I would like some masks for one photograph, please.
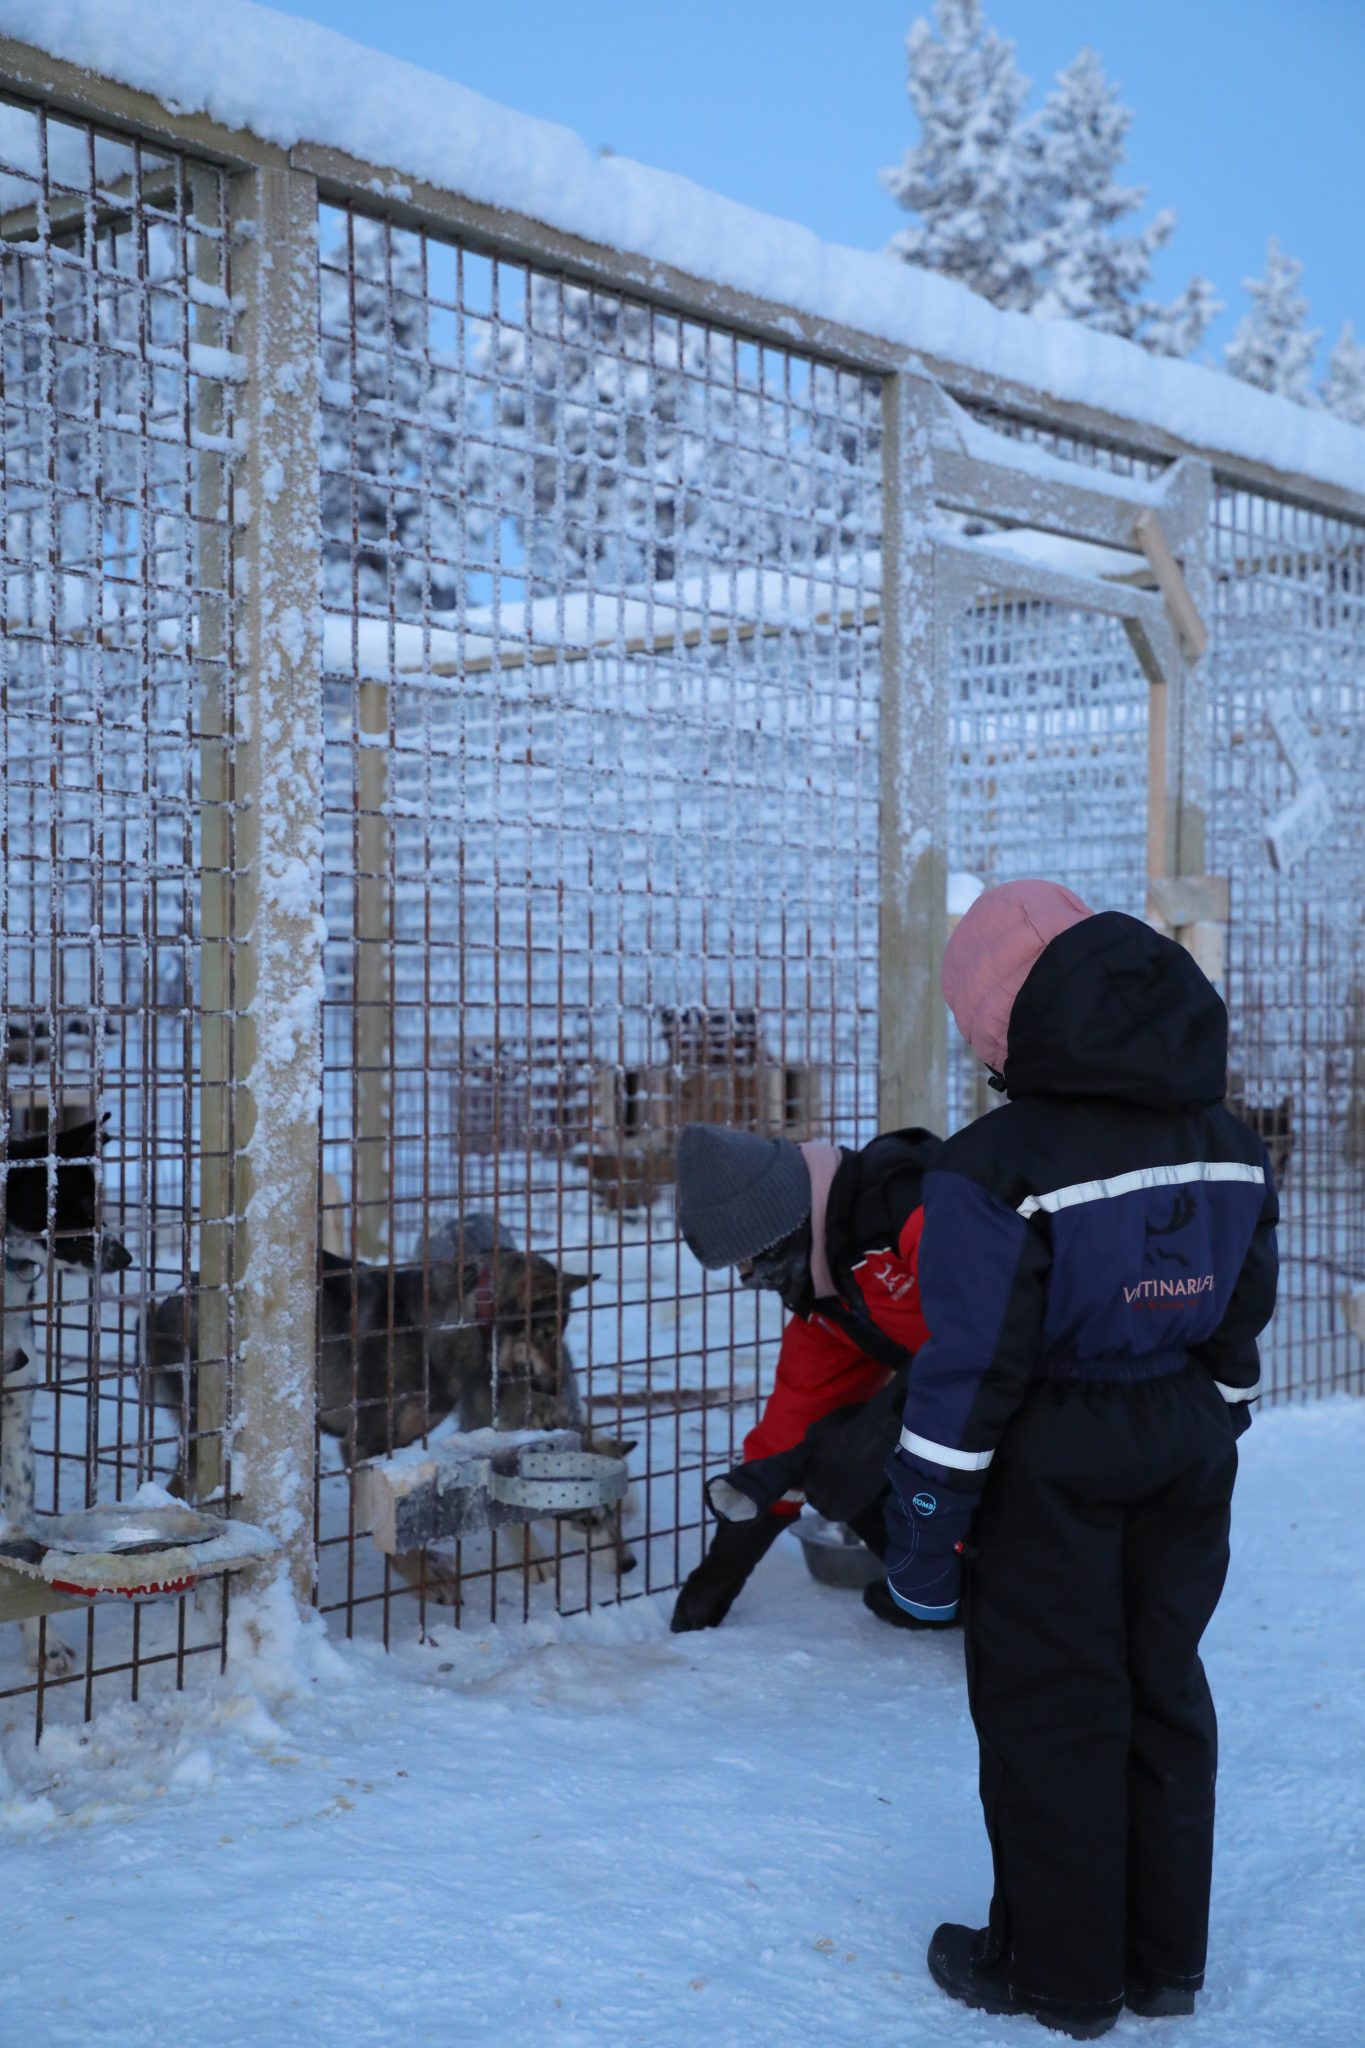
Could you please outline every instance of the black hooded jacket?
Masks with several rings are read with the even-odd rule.
[[[1208,1371],[1230,1403],[1244,1403],[1260,1390],[1256,1337],[1274,1310],[1278,1208],[1267,1152],[1256,1132],[1221,1106],[1226,1086],[1227,1024],[1225,1007],[1188,952],[1122,913],[1100,913],[1070,928],[1046,947],[1014,1000],[1003,1076],[1010,1100],[950,1138],[926,1175],[919,1284],[930,1336],[911,1369],[900,1451],[921,1471],[964,1492],[980,1488],[1002,1433],[1026,1391],[1040,1377],[1128,1385],[1184,1370],[1192,1360]]]

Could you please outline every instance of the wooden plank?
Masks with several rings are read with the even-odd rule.
[[[928,379],[907,373],[883,385],[883,467],[885,516],[881,736],[881,808],[879,960],[879,1122],[883,1130],[917,1125],[940,1132],[947,1128],[947,1020],[941,989],[941,965],[946,938],[948,749],[946,655],[953,606],[938,582],[939,549],[928,525],[932,504],[928,445],[930,428],[942,399]]]
[[[18,1621],[49,1614],[85,1608],[89,1603],[60,1594],[44,1583],[0,1565],[0,1622]]]
[[[1154,913],[1172,930],[1202,922],[1228,923],[1230,919],[1230,882],[1228,876],[1155,876],[1148,874],[1147,895],[1149,915]]]
[[[1132,498],[1119,497],[1086,487],[1084,470],[1074,482],[1064,484],[1032,475],[1024,470],[951,449],[934,450],[934,498],[942,506],[993,521],[1025,527],[1123,550],[1132,550],[1135,519],[1151,508]]]
[[[1148,711],[1147,835],[1147,873],[1149,878],[1165,876],[1171,864],[1172,823],[1167,797],[1167,779],[1166,775],[1168,690],[1163,686],[1155,685],[1149,688]]]
[[[246,517],[233,530],[239,584],[233,726],[232,1003],[232,1165],[233,1438],[245,1461],[243,1517],[281,1540],[295,1593],[307,1602],[314,1579],[313,1504],[318,1157],[317,1087],[322,1065],[320,995],[323,985],[322,870],[321,512],[317,440],[317,193],[312,180],[299,172],[266,167],[232,182],[232,227],[240,237],[233,282],[247,302],[238,344],[251,366],[239,413],[247,440],[237,473]]]
[[[230,128],[207,114],[174,112],[148,92],[119,83],[7,34],[0,37],[0,77],[11,92],[43,103],[51,110],[119,129],[159,145],[191,150],[208,160],[238,169],[264,163],[283,168],[289,161],[285,149],[260,139],[245,128]]]
[[[1155,575],[1173,625],[1187,659],[1192,663],[1200,660],[1208,645],[1208,631],[1194,604],[1181,569],[1170,549],[1155,511],[1148,509],[1135,520],[1133,532]]]

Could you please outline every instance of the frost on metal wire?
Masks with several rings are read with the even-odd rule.
[[[1212,644],[1186,702],[1185,768],[1199,767],[1198,804],[1181,819],[1192,846],[1185,866],[1230,883],[1231,919],[1224,991],[1230,1012],[1229,1105],[1264,1137],[1282,1196],[1280,1308],[1262,1344],[1267,1385],[1279,1395],[1361,1384],[1354,1302],[1365,1273],[1365,937],[1359,880],[1365,855],[1362,671],[1365,666],[1365,528],[1225,482],[1215,488],[1201,553],[1188,567],[1210,592]],[[1038,599],[984,592],[942,628],[948,636],[950,858],[961,888],[1043,873],[1073,886],[1094,908],[1143,913],[1149,687],[1113,620]],[[1161,464],[1122,446],[994,413],[988,424],[1083,467],[1153,479]],[[955,1034],[950,1053],[950,1123],[956,1125],[992,1107],[984,1073]],[[1097,555],[1099,573],[1142,576],[1139,562]],[[1033,555],[1064,564],[1071,544],[1045,542]]]
[[[700,1275],[673,1233],[671,1161],[680,1121],[699,1116],[789,1135],[871,1136],[876,1113],[880,467],[878,382],[629,300],[337,211],[324,211],[321,234],[326,809],[325,1238],[346,1258],[414,1260],[429,1241],[471,1225],[595,1278],[567,1326],[577,1390],[592,1429],[636,1444],[625,1537],[636,1564],[569,1523],[542,1529],[543,1565],[490,1549],[443,1561],[461,1600],[602,1599],[675,1582],[699,1554],[701,1467],[735,1451],[770,1382],[778,1323],[767,1306]],[[386,1588],[371,1547],[348,1532],[342,1476],[323,1486],[323,1600],[355,1611]]]
[[[1277,1391],[1300,1395],[1361,1384],[1361,1355],[1352,1302],[1365,1277],[1365,920],[1360,878],[1365,869],[1365,527],[1224,483],[1216,493],[1210,542],[1217,608],[1210,694],[1213,731],[1209,864],[1231,877],[1233,909],[1229,940],[1230,1095],[1264,1136],[1281,1185],[1281,1285],[1276,1319],[1263,1350],[1265,1375]],[[1281,839],[1278,869],[1268,840],[1306,793],[1322,807],[1325,828]]]
[[[189,1287],[200,1257],[195,1221],[200,1192],[200,691],[224,686],[233,600],[220,524],[229,500],[234,398],[239,379],[222,174],[206,166],[12,103],[0,105],[0,350],[3,360],[3,670],[0,721],[5,763],[2,943],[4,1109],[10,1139],[103,1123],[103,1230],[132,1257],[126,1269],[101,1279],[50,1263],[39,1326],[44,1358],[35,1422],[39,1508],[63,1509],[130,1496],[147,1478],[168,1479],[186,1452],[191,1417],[150,1406],[138,1375],[139,1321],[149,1299]],[[89,1712],[97,1674],[119,1671],[136,1692],[154,1663],[221,1646],[221,1616],[174,1610],[50,1618],[39,1710],[50,1718]],[[0,1630],[0,1691],[32,1689],[15,1628]],[[216,1421],[201,1419],[219,1458],[230,1413],[229,1359],[215,1360],[224,1394]]]

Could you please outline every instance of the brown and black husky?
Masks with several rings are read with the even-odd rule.
[[[446,1225],[429,1240],[422,1262],[393,1267],[372,1266],[324,1251],[319,1261],[318,1418],[320,1429],[339,1440],[347,1466],[402,1449],[453,1414],[462,1430],[585,1429],[583,1402],[564,1334],[574,1295],[591,1277],[563,1272],[539,1254],[523,1252],[497,1233],[490,1218],[481,1215]],[[177,1411],[185,1450],[173,1488],[193,1497],[198,1337],[197,1299],[194,1292],[165,1297],[151,1310],[144,1356],[154,1402]],[[623,1540],[619,1507],[575,1516],[593,1548],[609,1545],[622,1573],[635,1564]],[[427,1595],[437,1600],[456,1598],[437,1557],[426,1562]],[[420,1553],[393,1559],[401,1575],[415,1582],[422,1568]],[[585,1446],[621,1456],[626,1448],[584,1434]]]

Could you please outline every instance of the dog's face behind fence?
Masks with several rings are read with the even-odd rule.
[[[131,1266],[131,1256],[119,1241],[98,1231],[98,1187],[95,1165],[103,1135],[98,1123],[93,1120],[58,1134],[51,1142],[56,1161],[50,1248],[52,1256],[61,1263],[90,1271],[117,1272]],[[45,1135],[10,1142],[5,1173],[6,1233],[46,1241],[49,1227],[49,1138]]]
[[[561,1272],[539,1255],[509,1254],[499,1259],[490,1276],[479,1275],[484,1291],[491,1290],[493,1406],[495,1426],[501,1429],[548,1429],[577,1426],[581,1422],[582,1408],[576,1377],[563,1335],[575,1293],[589,1284],[591,1276]]]

